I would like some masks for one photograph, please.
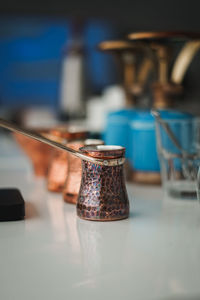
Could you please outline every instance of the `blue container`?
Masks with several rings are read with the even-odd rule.
[[[155,121],[153,116],[151,115],[150,111],[137,111],[133,120],[131,121],[130,126],[129,144],[130,160],[131,165],[134,169],[138,171],[149,172],[159,172],[160,169],[159,164],[156,147]]]
[[[133,119],[135,114],[135,110],[131,109],[122,109],[124,110],[120,110],[113,112],[109,113],[107,116],[106,123],[106,127],[104,133],[104,138],[105,144],[110,145],[120,145],[126,148],[126,158],[130,158],[129,138],[130,124],[131,120]]]
[[[133,119],[130,124],[129,145],[129,154],[131,165],[134,169],[138,171],[149,172],[159,172],[160,168],[158,156],[157,151],[156,143],[155,120],[150,111],[136,111]],[[162,110],[160,112],[162,119],[166,121],[171,120],[175,121],[177,120],[191,120],[192,115],[171,110]],[[179,138],[184,141],[184,148],[186,151],[189,146],[190,148],[190,141],[188,131],[190,132],[191,128],[187,124],[185,121],[185,134],[184,138],[179,134],[184,130],[180,130],[180,126],[178,123],[174,122],[171,128],[178,140]],[[179,151],[167,136],[166,141],[166,147],[169,151],[177,153]],[[163,130],[162,135],[167,135]]]

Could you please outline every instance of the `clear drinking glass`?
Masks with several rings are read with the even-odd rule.
[[[198,171],[197,178],[197,185],[196,186],[197,198],[199,201],[200,203],[200,166]]]
[[[163,186],[165,190],[169,195],[173,197],[186,198],[196,198],[197,182],[197,176],[198,168],[200,164],[200,119],[194,118],[187,119],[175,119],[165,120],[165,121],[171,130],[177,142],[177,144],[175,143],[160,123],[159,121],[156,121],[156,126],[157,146],[159,157],[161,170],[162,182]],[[177,147],[178,143],[180,147]]]

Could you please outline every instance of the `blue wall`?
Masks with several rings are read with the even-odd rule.
[[[63,50],[66,43],[71,38],[70,24],[68,21],[60,19],[40,18],[28,18],[23,17],[19,18],[8,17],[0,19],[0,105],[11,107],[16,107],[31,105],[47,105],[55,107],[58,105],[59,95],[59,79],[60,79]],[[114,64],[112,60],[108,55],[100,53],[96,49],[96,44],[105,39],[110,39],[116,36],[111,26],[107,23],[94,20],[90,20],[85,26],[83,36],[86,52],[86,62],[90,85],[94,91],[100,90],[106,86],[115,82],[114,68]]]

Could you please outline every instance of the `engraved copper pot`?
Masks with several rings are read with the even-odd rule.
[[[64,201],[69,203],[76,204],[80,187],[81,181],[82,171],[81,160],[73,155],[68,153],[68,173],[65,185],[63,191],[63,197]],[[72,142],[68,143],[67,146],[75,150],[79,150],[79,148],[80,148],[87,145],[102,145],[105,143],[101,140],[97,139],[88,139],[84,141],[80,141]]]
[[[13,133],[14,138],[29,158],[31,160],[33,169],[34,170],[34,174],[39,177],[45,177],[47,174],[48,167],[50,160],[52,152],[52,147],[35,140],[29,138],[29,137],[22,135],[18,133]],[[35,130],[31,130],[32,132],[36,132],[44,136],[48,134],[49,133],[49,129],[39,129]]]
[[[53,151],[51,161],[49,167],[47,178],[47,187],[49,191],[56,192],[62,192],[67,177],[68,171],[68,153],[58,149],[53,149]],[[67,144],[68,141],[72,141],[86,138],[88,134],[88,132],[84,130],[78,130],[74,128],[70,127],[66,128],[61,127],[59,128],[54,129],[49,133],[51,134],[56,137],[57,137],[58,141],[62,140],[63,144]]]
[[[81,185],[77,202],[77,214],[80,218],[89,220],[104,221],[120,220],[129,217],[129,202],[126,189],[124,174],[124,169],[123,165],[111,166],[100,165],[98,164],[83,160],[82,163],[82,174]],[[125,148],[120,146],[88,146],[80,148],[83,153],[96,158],[110,159],[115,158],[123,158],[125,154]]]

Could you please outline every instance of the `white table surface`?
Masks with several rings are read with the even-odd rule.
[[[0,187],[18,187],[26,200],[26,219],[22,221],[0,223],[0,300],[31,300],[40,299],[44,300],[107,299],[143,299],[165,300],[185,299],[192,300],[200,299],[200,207],[198,201],[176,200],[164,197],[160,187],[151,187],[128,185],[131,209],[130,218],[122,221],[108,222],[99,222],[85,221],[76,217],[76,210],[74,205],[64,203],[60,195],[47,192],[45,180],[34,178],[29,162],[13,141],[0,135]]]

